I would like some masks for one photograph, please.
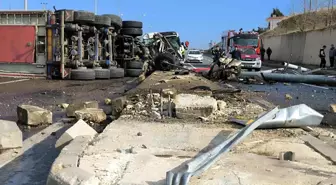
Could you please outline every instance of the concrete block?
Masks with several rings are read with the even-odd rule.
[[[71,168],[66,168],[61,170],[57,173],[50,173],[46,184],[49,185],[98,185],[99,183],[99,179],[95,177],[95,175],[88,172],[80,168],[76,167],[69,167]]]
[[[71,127],[64,133],[61,136],[57,141],[55,145],[56,148],[62,147],[66,145],[78,136],[87,136],[94,137],[97,133],[96,131],[82,120],[79,120],[78,122]]]
[[[181,119],[186,118],[193,118],[206,117],[210,116],[213,112],[218,110],[217,102],[215,98],[209,97],[205,97],[192,94],[180,94],[176,96],[174,100],[176,112],[176,117]]]
[[[83,109],[75,111],[75,116],[77,120],[81,120],[80,119],[90,122],[99,123],[106,120],[107,117],[103,109],[91,108],[86,108],[84,109]]]
[[[22,133],[21,131],[15,122],[3,120],[0,120],[0,150],[3,149],[7,149],[18,148],[23,146],[23,142]]]
[[[43,124],[51,124],[52,122],[52,112],[48,110],[36,106],[28,105],[19,105],[17,108],[17,112],[18,120],[19,122],[28,125],[35,126]]]
[[[120,114],[125,107],[126,105],[126,97],[118,97],[120,98],[113,99],[111,103],[112,111],[112,115],[115,116],[121,115]]]
[[[75,112],[82,109],[89,108],[99,108],[98,102],[96,101],[87,101],[89,102],[78,103],[74,103],[69,105],[66,110],[66,113],[68,117],[75,117]]]

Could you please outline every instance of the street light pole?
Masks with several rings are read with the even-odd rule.
[[[94,7],[95,15],[97,15],[98,4],[98,0],[94,0]]]

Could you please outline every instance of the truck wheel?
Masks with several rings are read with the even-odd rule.
[[[74,22],[81,23],[93,23],[95,20],[95,14],[91,12],[85,11],[75,11],[74,14]]]
[[[108,70],[110,70],[110,78],[123,78],[125,76],[125,72],[123,68],[120,68],[112,67]]]
[[[107,27],[111,26],[111,21],[110,17],[106,16],[104,16],[96,15],[95,18],[95,20],[94,24],[100,26],[109,26]]]
[[[166,62],[167,62],[171,64],[175,64],[175,59],[173,55],[169,53],[162,53],[158,55],[154,61],[155,61],[155,66],[156,70],[168,71],[172,69],[173,67],[171,65],[163,63]]]
[[[95,78],[98,79],[110,79],[110,70],[108,69],[98,69],[96,68],[94,69],[95,73]]]
[[[80,70],[82,69],[78,69],[76,70],[71,70],[71,79],[76,80],[94,80],[95,78],[95,71],[92,69],[88,69]]]
[[[120,32],[120,33],[124,35],[137,36],[141,36],[143,34],[143,30],[140,28],[122,28]]]
[[[141,69],[127,69],[125,70],[126,72],[126,76],[131,77],[139,77],[144,71]]]
[[[116,29],[120,29],[122,26],[122,21],[121,17],[113,14],[103,14],[103,16],[107,16],[110,17],[111,21],[111,25],[115,27]]]
[[[130,69],[143,69],[143,67],[144,63],[141,61],[136,60],[134,61],[128,61],[127,64],[127,68]]]
[[[123,21],[122,23],[122,27],[125,28],[143,28],[143,23],[138,21]]]

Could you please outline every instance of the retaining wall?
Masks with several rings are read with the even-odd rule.
[[[323,45],[327,45],[326,53],[328,58],[330,46],[332,44],[336,45],[336,29],[326,29],[324,30],[318,30],[306,32],[297,33],[293,33],[279,36],[266,36],[262,37],[265,48],[271,47],[273,51],[271,58],[272,60],[281,61],[288,61],[295,64],[300,64],[319,65],[320,61],[318,56],[319,50]],[[327,58],[327,63],[329,66],[329,61]]]

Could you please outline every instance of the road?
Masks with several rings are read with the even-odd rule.
[[[54,123],[66,115],[57,105],[61,103],[68,103],[84,101],[96,100],[103,103],[105,98],[111,98],[121,96],[127,90],[135,86],[135,78],[129,78],[97,81],[85,81],[31,80],[26,80],[18,81],[18,79],[0,78],[0,119],[11,120],[16,121],[16,107],[20,104],[28,104],[40,106],[52,111],[54,116],[53,117]],[[45,185],[51,165],[60,152],[54,147],[57,140],[60,136],[71,124],[54,124],[45,129],[41,128],[32,128],[28,130],[23,130],[24,144],[24,152],[21,156],[20,153],[3,153],[0,150],[0,181],[2,185]]]

